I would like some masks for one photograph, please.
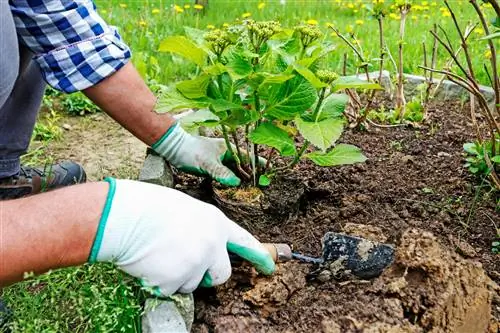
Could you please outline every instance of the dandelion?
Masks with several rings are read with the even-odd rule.
[[[122,8],[127,8],[127,4],[123,3],[121,3],[118,5]]]
[[[211,24],[208,24],[207,26],[207,30],[208,29],[212,30],[215,29],[215,26]]]
[[[484,56],[486,59],[491,59],[492,55],[490,50],[489,49],[485,51]]]
[[[152,10],[152,14],[159,14],[160,12],[160,10],[156,8],[155,8],[153,9]]]
[[[193,8],[197,10],[201,10],[205,7],[204,6],[200,4],[196,4],[192,7],[195,7]]]
[[[145,27],[147,25],[146,21],[142,20],[141,20],[138,22],[141,27]]]
[[[450,11],[446,10],[448,11],[442,11],[442,16],[445,17],[451,17],[451,15]]]
[[[307,24],[315,26],[318,25],[318,21],[314,19],[310,19],[306,21]]]
[[[184,7],[184,9],[190,9],[191,7],[191,5],[189,4],[185,4]]]
[[[352,25],[348,25],[347,27],[346,25],[346,32],[348,33],[352,33],[354,30]]]
[[[476,34],[481,35],[485,34],[484,33],[484,30],[481,28],[477,28],[474,30]]]
[[[355,21],[356,25],[363,25],[364,23],[364,21],[362,20],[357,20]]]
[[[174,8],[175,12],[180,13],[184,12],[184,9],[181,7],[177,5],[175,5]]]
[[[400,20],[401,18],[401,16],[394,13],[390,13],[389,16],[390,18],[396,20]]]
[[[347,6],[349,9],[353,9],[354,8],[354,4],[350,3],[348,3]]]
[[[247,12],[242,14],[242,18],[247,18],[251,16],[251,13]]]
[[[223,23],[223,25],[221,25],[225,28],[228,28],[230,25],[227,23]]]
[[[264,2],[260,2],[258,5],[258,9],[261,10],[265,7],[266,4]]]

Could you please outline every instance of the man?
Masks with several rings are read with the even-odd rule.
[[[65,162],[52,166],[49,171],[20,166],[20,156],[26,151],[46,84],[65,92],[81,91],[110,116],[179,169],[202,175],[208,175],[225,185],[236,186],[241,180],[221,162],[226,152],[224,140],[190,136],[170,116],[154,113],[156,99],[130,63],[131,53],[116,30],[100,18],[91,0],[0,0],[0,199],[14,199],[85,181],[86,177],[82,167],[72,162]],[[270,274],[275,269],[271,257],[255,238],[227,218],[216,208],[189,197],[178,191],[132,181],[109,179],[105,182],[85,184],[15,200],[0,201],[0,285],[18,281],[26,271],[43,272],[50,269],[98,261],[111,261],[162,295],[169,295],[177,291],[190,292],[200,284],[210,286],[224,282],[230,276],[229,250],[249,260],[263,273]]]

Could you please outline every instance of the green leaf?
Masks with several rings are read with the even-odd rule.
[[[210,106],[207,100],[201,100],[189,99],[185,97],[177,91],[169,91],[164,93],[158,98],[157,108],[154,110],[159,113],[173,112],[177,110],[191,108],[202,108]]]
[[[284,74],[266,74],[264,79],[261,84],[261,85],[270,84],[281,84],[295,77],[295,75],[293,74],[288,74],[290,75]]]
[[[380,90],[384,88],[377,83],[371,82],[366,81],[356,77],[341,77],[333,82],[332,86],[334,91],[337,91],[345,89],[365,89]]]
[[[246,77],[252,73],[253,69],[252,65],[249,60],[239,53],[235,51],[229,54],[228,58],[228,62],[226,65],[227,70],[233,80],[237,80]]]
[[[184,30],[186,35],[189,39],[193,40],[196,44],[201,45],[205,43],[204,37],[206,33],[206,31],[199,29],[186,26],[185,25]]]
[[[471,142],[467,143],[466,142],[463,146],[464,151],[471,155],[477,155],[480,153],[477,150],[476,144]]]
[[[500,31],[494,33],[492,33],[484,37],[480,38],[480,40],[487,40],[500,38]]]
[[[310,159],[316,164],[320,166],[334,166],[341,165],[358,163],[366,161],[367,158],[364,156],[359,148],[355,146],[346,144],[339,144],[333,149],[327,153],[313,152],[304,156]]]
[[[298,63],[294,63],[293,66],[294,69],[307,80],[317,89],[322,88],[327,86],[325,83],[321,82],[311,70],[305,66],[301,64],[300,60]]]
[[[343,130],[343,121],[340,119],[334,119],[330,118],[315,122],[316,121],[307,121],[298,116],[295,121],[295,123],[299,131],[304,138],[323,151],[325,151],[332,146],[334,142],[338,140]]]
[[[240,105],[240,108],[232,110],[231,111],[228,117],[223,120],[222,124],[226,125],[233,128],[255,122],[259,119],[259,114],[254,110],[249,110],[243,109]]]
[[[285,84],[277,85],[271,89],[266,109],[266,115],[282,120],[289,120],[294,119],[296,115],[301,114],[312,106],[316,100],[317,95],[316,90],[308,81],[303,78],[298,76],[286,82]]]
[[[250,133],[249,138],[253,143],[259,144],[263,144],[274,148],[278,150],[282,156],[292,156],[296,154],[296,150],[293,139],[283,130],[277,127],[270,122],[264,122],[257,127],[254,131]]]
[[[500,165],[500,155],[498,155],[494,156],[492,159],[491,157],[491,161],[495,162],[493,163],[499,163]]]
[[[204,66],[206,63],[207,54],[204,50],[185,37],[181,36],[173,36],[167,38],[160,43],[159,50],[161,52],[169,52],[174,53],[183,57],[193,62],[199,66]]]
[[[219,63],[215,63],[214,65],[204,67],[202,70],[206,73],[213,76],[217,76],[227,72],[227,70],[225,66],[223,64]]]
[[[336,118],[341,117],[349,100],[349,96],[345,94],[332,94],[325,99],[318,113],[318,119],[331,118]]]
[[[207,96],[207,89],[211,78],[207,75],[202,75],[192,80],[181,81],[176,84],[176,88],[181,94],[190,99],[202,98]]]
[[[209,109],[204,108],[187,115],[179,119],[180,126],[186,130],[190,131],[200,126],[216,126],[219,122],[220,119],[214,114],[208,110]]]
[[[271,182],[270,178],[265,175],[260,175],[259,180],[259,185],[262,186],[269,186]]]
[[[241,108],[241,105],[233,103],[230,102],[224,99],[216,99],[211,101],[210,105],[215,112],[219,112],[224,111],[239,109]]]

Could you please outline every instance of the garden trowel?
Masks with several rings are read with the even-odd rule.
[[[322,257],[316,257],[307,256],[293,251],[289,245],[268,243],[264,244],[267,250],[269,251],[275,262],[282,262],[292,260],[298,260],[304,262],[316,264],[320,267],[329,267],[334,264],[343,271],[347,271],[351,274],[363,279],[369,279],[378,276],[393,262],[395,253],[394,246],[372,241],[362,238],[334,232],[329,232],[324,235],[322,242]],[[233,254],[230,254],[232,264],[241,263],[242,259]]]

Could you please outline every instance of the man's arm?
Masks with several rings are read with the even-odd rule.
[[[166,187],[128,180],[107,179],[108,184],[103,182],[77,185],[26,198],[0,202],[0,286],[21,280],[25,272],[41,273],[51,269],[77,265],[87,262],[113,262],[121,269],[134,277],[139,278],[144,286],[151,287],[159,295],[168,296],[175,292],[191,292],[200,285],[213,286],[226,282],[231,272],[228,251],[232,251],[254,264],[257,270],[270,275],[274,269],[274,263],[270,254],[253,236],[230,220],[217,208],[193,198],[181,192]]]
[[[108,190],[108,184],[101,182],[69,187],[63,190],[50,192],[27,198],[9,201],[0,201],[0,286],[23,279],[24,272],[32,272],[41,273],[56,268],[78,265],[86,262],[91,249]],[[68,198],[74,198],[74,204],[68,204]]]
[[[119,123],[142,141],[151,146],[159,140],[175,122],[174,118],[168,114],[159,114],[154,111],[156,102],[156,98],[144,82],[132,64],[128,64],[103,81],[92,87],[85,89],[84,93],[97,105]]]

